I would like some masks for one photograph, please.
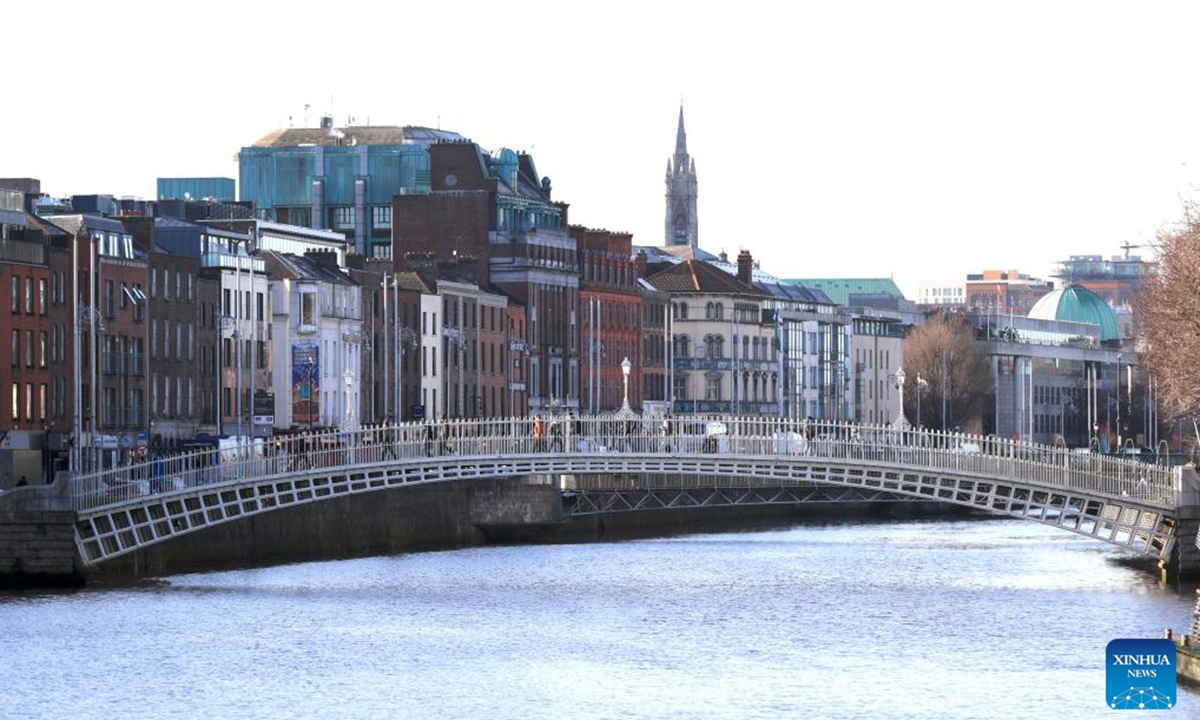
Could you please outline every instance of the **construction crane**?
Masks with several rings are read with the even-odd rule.
[[[1119,246],[1124,250],[1124,259],[1129,261],[1130,257],[1129,251],[1132,249],[1142,248],[1147,246],[1140,244],[1130,244],[1127,240],[1125,243]]]

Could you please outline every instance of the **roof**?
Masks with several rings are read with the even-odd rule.
[[[694,260],[686,260],[650,276],[647,281],[656,289],[672,293],[695,293],[734,294],[765,297],[766,293],[755,287],[742,283],[734,276],[707,263]]]
[[[435,290],[428,285],[416,272],[408,271],[396,272],[394,276],[396,285],[400,290],[407,291],[411,291],[423,294],[431,295],[436,294]]]
[[[75,213],[77,214],[63,214],[42,216],[48,221],[71,234],[76,234],[84,228],[120,233],[127,233],[124,225],[118,220],[99,215]]]
[[[782,282],[762,282],[756,281],[754,285],[775,298],[795,302],[824,305],[837,305],[824,292],[818,289]]]
[[[631,249],[635,257],[639,251],[645,251],[650,263],[667,261],[672,262],[680,262],[687,260],[716,261],[718,257],[700,248],[687,245],[665,246],[646,246],[636,245]]]
[[[892,278],[815,278],[813,279],[785,279],[781,282],[796,285],[800,285],[819,290],[836,304],[846,306],[851,305],[851,295],[867,295],[878,296],[885,295],[905,299],[903,294]]]
[[[268,250],[260,252],[279,273],[293,279],[314,281],[337,285],[359,285],[345,273],[329,269],[308,257]]]
[[[254,143],[252,147],[292,147],[306,145],[401,145],[405,144],[426,146],[439,142],[463,142],[466,138],[454,132],[417,126],[350,126],[342,128],[289,128],[275,130]]]
[[[1079,322],[1100,326],[1100,341],[1120,339],[1120,331],[1114,312],[1105,300],[1095,293],[1080,285],[1072,285],[1065,288],[1052,291],[1039,299],[1029,311],[1028,317],[1036,319]]]

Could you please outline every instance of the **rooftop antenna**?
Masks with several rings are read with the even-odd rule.
[[[1129,251],[1132,249],[1141,248],[1145,245],[1137,244],[1130,244],[1127,240],[1125,243],[1119,246],[1124,250],[1124,259],[1129,261],[1130,257]]]

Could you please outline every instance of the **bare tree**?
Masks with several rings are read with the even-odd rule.
[[[989,383],[987,363],[976,348],[974,327],[961,316],[948,313],[939,313],[929,317],[925,323],[911,332],[905,343],[904,362],[906,377],[905,414],[925,427],[951,429],[965,421],[978,419]],[[922,417],[917,419],[918,403]]]
[[[1134,307],[1136,319],[1142,331],[1141,364],[1153,376],[1165,419],[1190,419],[1199,444],[1200,432],[1195,423],[1200,416],[1200,374],[1196,371],[1200,358],[1200,209],[1193,205],[1185,208],[1183,221],[1176,227],[1159,233],[1154,243],[1157,253],[1157,260],[1145,277]]]

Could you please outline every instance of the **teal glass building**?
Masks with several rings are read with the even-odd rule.
[[[254,202],[259,219],[342,232],[355,250],[366,257],[391,257],[393,197],[398,194],[422,194],[430,192],[430,145],[441,142],[467,142],[459,133],[414,126],[364,126],[334,127],[331,117],[323,117],[319,128],[287,128],[271,133],[239,152],[239,200]]]

